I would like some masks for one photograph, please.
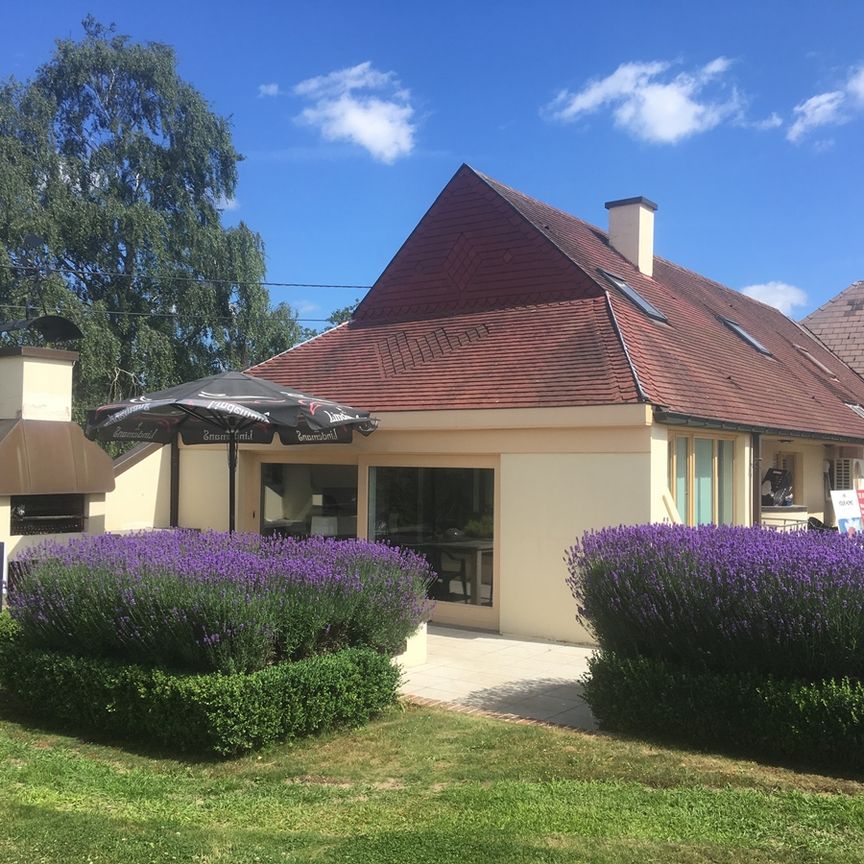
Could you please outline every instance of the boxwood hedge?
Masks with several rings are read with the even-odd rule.
[[[400,673],[387,656],[365,648],[354,648],[293,662],[286,662],[245,674],[187,674],[30,648],[21,641],[16,623],[0,615],[0,683],[28,712],[129,739],[151,742],[176,750],[229,756],[285,739],[362,723],[395,701]]]

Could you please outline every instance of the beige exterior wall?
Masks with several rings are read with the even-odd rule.
[[[589,637],[575,621],[576,606],[565,583],[564,553],[586,529],[625,522],[643,522],[652,519],[652,484],[656,473],[659,497],[666,486],[665,449],[654,468],[650,410],[644,406],[619,406],[598,408],[525,411],[407,412],[382,415],[379,430],[367,439],[357,436],[351,445],[241,447],[238,476],[238,530],[257,531],[260,527],[261,464],[267,462],[356,465],[358,469],[358,537],[367,536],[368,469],[375,466],[454,467],[492,468],[495,472],[494,606],[490,608],[440,604],[436,619],[449,623],[486,627],[504,632],[569,641],[586,641]],[[181,524],[202,527],[226,526],[227,474],[225,449],[218,450],[215,460],[206,456],[207,448],[181,448]]]
[[[180,473],[179,486],[180,490],[178,520],[180,526],[205,530],[228,531],[228,506],[229,494],[227,460],[227,446],[223,445],[180,447]],[[245,458],[238,467],[238,501],[240,500],[241,480],[244,476]],[[257,531],[257,527],[248,520],[244,523],[238,520],[237,529]]]
[[[7,496],[0,496],[0,542],[4,542],[7,559],[11,560],[27,549],[41,544],[45,542],[57,542],[64,543],[75,539],[79,534],[10,535],[11,519],[11,498]],[[89,494],[85,503],[85,534],[100,534],[105,532],[105,495]]]
[[[0,364],[0,418],[69,421],[71,416],[72,371],[77,354],[59,351],[53,352],[42,349],[31,349],[33,354],[22,348],[23,353],[17,356],[5,356]]]
[[[369,469],[376,466],[451,467],[491,468],[495,472],[494,605],[490,608],[440,603],[437,620],[498,630],[505,633],[577,642],[591,640],[576,621],[576,606],[566,585],[565,553],[585,531],[611,525],[680,520],[668,486],[668,441],[673,428],[655,424],[647,405],[539,411],[406,412],[380,415],[380,429],[367,439],[357,435],[352,445],[252,446],[241,445],[237,481],[237,529],[259,531],[261,514],[261,465],[266,462],[352,465],[358,468],[357,536],[367,535]],[[180,447],[180,524],[185,527],[227,530],[228,474],[225,446]],[[103,521],[108,530],[124,530],[151,519],[154,525],[168,525],[170,451],[166,446],[117,477],[118,489],[106,498]],[[752,519],[752,477],[765,472],[781,442],[763,440],[761,463],[754,461],[749,434],[723,434],[734,440],[735,522],[749,525]],[[820,442],[792,441],[801,456],[802,481],[812,513],[822,513],[822,464],[826,450]],[[686,433],[718,438],[717,431],[687,428]]]
[[[170,446],[152,447],[147,454],[115,474],[115,489],[105,496],[105,530],[113,532],[129,531],[169,527],[170,516]]]
[[[648,522],[651,514],[650,475],[651,462],[649,433],[645,428],[642,435],[642,452],[618,453],[573,453],[505,454],[501,458],[500,566],[500,632],[575,642],[591,641],[590,635],[575,621],[576,605],[564,581],[568,572],[563,560],[565,553],[586,530],[625,523]]]

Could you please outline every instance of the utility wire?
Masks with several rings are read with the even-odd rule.
[[[158,318],[170,318],[191,321],[203,320],[207,322],[222,323],[234,322],[236,319],[228,317],[213,317],[202,315],[187,314],[172,312],[150,312],[116,311],[88,307],[84,309],[84,314],[100,314],[108,316]],[[0,304],[0,309],[9,310],[18,310],[26,312],[28,307],[22,305]],[[297,317],[297,321],[320,323],[328,323],[330,319]]]
[[[354,290],[369,290],[372,286],[366,285],[290,282],[243,280],[220,278],[206,278],[176,275],[164,276],[165,281],[169,280],[202,283],[239,285],[258,285],[268,287],[347,289]],[[37,275],[52,273],[71,275],[81,278],[81,274],[72,268],[54,267],[46,267],[31,265],[0,264],[0,269],[29,272],[33,272]],[[113,277],[129,278],[131,274],[99,270],[86,274],[96,277],[115,278]]]

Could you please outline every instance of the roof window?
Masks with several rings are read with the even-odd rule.
[[[864,419],[864,407],[858,404],[852,403],[845,403],[855,414]]]
[[[767,356],[773,356],[770,350],[766,348],[763,344],[745,330],[742,326],[728,318],[718,316],[723,323],[744,341],[759,352]]]
[[[634,305],[647,316],[655,320],[668,323],[667,317],[656,307],[646,299],[624,280],[598,267],[599,271],[610,284],[617,289]]]
[[[817,359],[814,355],[801,345],[795,344],[794,347],[815,366],[834,380],[838,380],[835,374],[826,366]]]

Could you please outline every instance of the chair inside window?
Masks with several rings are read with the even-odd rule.
[[[467,557],[464,553],[441,549],[439,562],[438,577],[443,584],[446,599],[470,603],[471,599],[468,587],[467,570]],[[452,591],[453,580],[457,580],[461,586],[461,593]]]

